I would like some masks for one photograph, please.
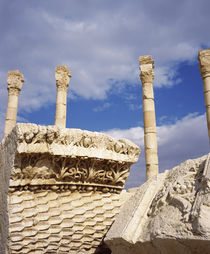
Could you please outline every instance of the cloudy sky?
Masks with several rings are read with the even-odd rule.
[[[160,0],[154,1],[133,0],[129,1],[123,0],[44,0],[0,0],[0,107],[0,136],[2,137],[7,100],[6,80],[8,70],[19,70],[23,73],[25,81],[19,99],[18,122],[31,122],[44,125],[54,125],[56,90],[54,74],[55,66],[66,64],[70,68],[72,76],[68,93],[67,128],[77,128],[105,132],[117,138],[128,138],[140,146],[142,150],[138,163],[131,168],[131,173],[126,186],[131,187],[140,185],[145,179],[145,172],[143,144],[143,121],[141,84],[139,78],[139,56],[151,54],[155,62],[155,76],[154,85],[160,170],[168,169],[189,158],[198,157],[209,152],[202,82],[199,71],[197,56],[200,48],[210,48],[210,0]]]

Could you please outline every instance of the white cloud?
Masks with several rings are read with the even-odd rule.
[[[111,103],[107,102],[105,103],[100,106],[93,108],[94,113],[95,112],[99,112],[103,111],[107,109],[111,106]]]
[[[27,79],[20,104],[20,109],[29,111],[55,102],[55,90],[54,69],[56,65],[66,64],[70,67],[72,74],[70,85],[74,93],[85,98],[104,99],[111,88],[115,85],[115,81],[125,85],[127,81],[139,84],[138,55],[152,54],[156,64],[154,85],[158,87],[171,86],[180,82],[177,72],[178,64],[182,61],[196,61],[196,56],[201,45],[209,46],[210,34],[206,32],[209,28],[210,17],[208,11],[210,4],[208,0],[198,1],[193,0],[181,1],[131,1],[105,1],[104,3],[95,1],[62,1],[62,5],[56,1],[36,1],[36,4],[25,0],[11,3],[4,2],[2,6],[3,13],[0,17],[1,41],[0,52],[1,56],[0,73],[13,69],[20,69]],[[0,101],[4,100],[5,94],[0,93]]]
[[[169,125],[164,125],[157,127],[158,145],[158,151],[160,173],[167,169],[169,169],[188,159],[198,157],[208,153],[209,151],[209,145],[207,128],[206,119],[206,115],[199,115],[195,113],[194,114],[190,114],[173,124]],[[117,139],[126,138],[131,140],[138,145],[139,145],[142,150],[139,160],[131,169],[131,174],[129,178],[127,183],[127,187],[139,186],[145,179],[144,145],[144,133],[143,128],[139,127],[129,129],[125,130],[121,130],[117,129],[107,131],[106,133]]]

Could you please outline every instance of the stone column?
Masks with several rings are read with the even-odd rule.
[[[210,49],[205,49],[207,50],[200,50],[199,52],[198,59],[200,63],[199,67],[200,71],[203,81],[204,97],[205,101],[206,111],[207,124],[208,130],[209,142],[210,144]]]
[[[9,71],[8,74],[7,82],[8,84],[7,91],[8,89],[8,102],[6,116],[5,122],[4,137],[6,137],[16,124],[17,115],[18,101],[18,97],[20,92],[22,88],[22,85],[24,81],[24,78],[21,72],[17,70],[13,71]]]
[[[156,127],[155,110],[154,99],[153,86],[154,74],[153,70],[154,66],[154,61],[152,60],[152,56],[148,55],[139,57],[140,68],[141,74],[140,72],[140,77],[142,84],[143,107],[144,129],[144,144],[145,150],[146,172],[146,180],[153,176],[158,174],[158,163],[157,146]]]
[[[66,128],[66,114],[67,94],[67,89],[69,85],[70,78],[71,76],[69,68],[67,66],[63,65],[64,66],[57,66],[56,69],[55,76],[57,89],[56,106],[55,121],[55,125],[64,128]]]

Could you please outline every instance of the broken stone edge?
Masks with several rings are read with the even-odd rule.
[[[129,200],[123,206],[120,213],[107,234],[104,241],[111,249],[113,254],[122,253],[155,253],[160,252],[169,253],[172,248],[175,253],[193,253],[197,249],[206,254],[209,253],[210,247],[210,154],[193,160],[188,160],[169,171],[167,170],[163,173],[153,177],[143,184]],[[188,185],[191,181],[195,186]],[[181,188],[178,191],[177,186]],[[182,184],[180,186],[176,183]]]

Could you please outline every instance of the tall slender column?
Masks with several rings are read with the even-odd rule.
[[[210,144],[210,49],[205,49],[207,50],[200,50],[199,52],[198,59],[200,63],[199,67],[200,71],[203,81],[204,97],[205,101],[206,111],[207,124],[208,130],[209,142]]]
[[[144,144],[145,150],[146,172],[146,180],[153,176],[158,174],[158,161],[157,148],[156,125],[155,112],[154,97],[153,86],[154,74],[153,70],[154,66],[154,61],[152,60],[152,56],[148,55],[139,57],[140,68],[141,74],[140,72],[140,77],[142,85],[143,107],[144,129]]]
[[[67,91],[69,84],[70,78],[71,76],[69,68],[67,66],[63,65],[64,66],[57,66],[56,69],[55,76],[57,89],[56,106],[55,121],[55,125],[60,127],[65,128],[66,126],[66,113],[67,95]]]
[[[20,92],[22,88],[22,85],[24,81],[24,78],[21,72],[17,70],[13,71],[9,71],[8,74],[7,82],[8,84],[7,91],[8,89],[8,100],[6,116],[5,122],[4,137],[6,137],[16,124],[17,115],[18,101],[18,97]]]

